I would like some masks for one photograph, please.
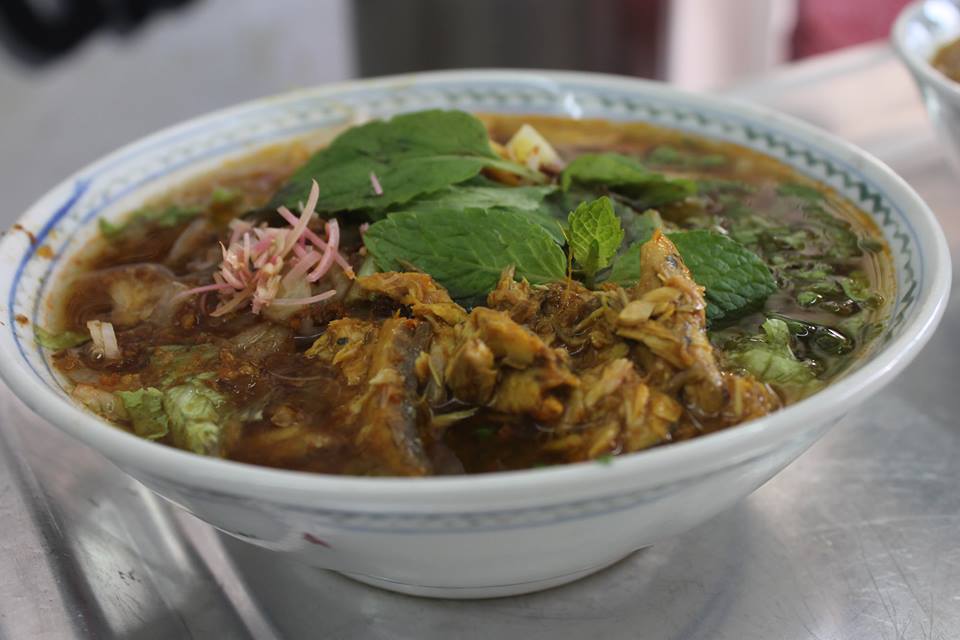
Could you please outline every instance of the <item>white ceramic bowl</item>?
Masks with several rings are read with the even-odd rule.
[[[910,71],[920,91],[929,115],[935,126],[945,140],[949,156],[955,168],[960,172],[960,83],[955,82],[933,67],[930,61],[940,47],[960,38],[960,3],[956,0],[917,0],[902,10],[892,29],[891,40],[896,51]]]
[[[601,75],[504,71],[472,71],[412,75],[323,87],[265,99],[191,121],[139,141],[85,168],[40,199],[19,221],[35,238],[14,230],[0,244],[0,373],[17,395],[36,412],[96,450],[160,495],[233,536],[388,589],[429,596],[480,597],[522,593],[568,582],[612,563],[639,548],[698,525],[749,494],[799,455],[848,411],[892,380],[920,350],[942,316],[951,274],[947,247],[935,218],[918,196],[886,166],[845,142],[785,116],[753,106],[679,92],[655,83]],[[409,479],[337,477],[276,470],[203,457],[148,442],[109,425],[72,403],[33,338],[33,324],[43,324],[49,312],[45,296],[71,253],[96,232],[96,218],[117,216],[181,179],[260,145],[349,121],[358,112],[377,117],[428,107],[448,107],[480,112],[541,113],[623,120],[643,120],[745,145],[778,158],[811,177],[831,185],[875,218],[893,249],[899,287],[891,321],[873,355],[839,381],[809,399],[760,420],[711,435],[620,458],[607,465],[592,463],[480,476]],[[55,251],[53,260],[36,251],[42,244]]]

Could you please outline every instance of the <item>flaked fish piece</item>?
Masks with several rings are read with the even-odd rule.
[[[447,291],[436,283],[429,275],[415,272],[383,272],[357,278],[357,283],[363,290],[388,297],[401,304],[409,306],[413,315],[427,320],[434,324],[441,322],[452,326],[464,321],[467,315],[465,310],[451,299]]]
[[[583,374],[580,387],[572,392],[564,415],[557,430],[557,437],[546,444],[544,448],[560,453],[570,462],[594,459],[603,455],[634,452],[672,440],[672,427],[683,417],[683,408],[670,396],[646,384],[630,360],[621,358],[595,368]]]
[[[703,288],[696,284],[673,243],[658,230],[641,248],[641,276],[637,285],[627,291],[628,301],[619,313],[616,322],[618,335],[641,343],[649,352],[634,355],[652,382],[667,392],[680,391],[684,405],[700,418],[723,418],[722,422],[732,424],[743,419],[733,417],[749,414],[755,417],[778,407],[780,403],[772,390],[752,377],[721,372],[707,334],[706,307]]]
[[[382,474],[403,475],[427,475],[432,470],[420,436],[418,406],[419,402],[418,383],[414,368],[417,357],[430,343],[431,329],[429,323],[403,318],[393,318],[383,321],[377,334],[370,360],[367,387],[357,418],[359,427],[355,442],[365,466]]]
[[[565,351],[550,348],[534,333],[512,320],[506,313],[478,306],[472,311],[467,321],[458,327],[457,346],[445,369],[446,382],[457,399],[506,413],[525,414],[539,420],[556,420],[563,412],[563,395],[580,383],[570,369]]]

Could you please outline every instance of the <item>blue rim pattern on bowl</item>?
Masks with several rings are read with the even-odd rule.
[[[905,213],[867,175],[890,177],[852,153],[829,152],[817,142],[819,133],[809,129],[810,140],[785,132],[798,126],[791,119],[751,107],[739,107],[754,115],[750,119],[718,100],[685,96],[651,83],[612,77],[542,72],[479,72],[432,73],[362,82],[289,94],[219,112],[149,137],[97,162],[43,200],[52,212],[44,221],[33,245],[24,252],[9,293],[7,316],[17,351],[41,383],[65,396],[42,351],[34,342],[32,325],[43,321],[43,303],[61,260],[92,234],[89,222],[101,215],[113,217],[133,207],[119,208],[126,196],[208,162],[243,155],[262,143],[278,142],[316,129],[344,125],[359,116],[386,117],[395,113],[431,107],[457,108],[480,112],[535,113],[615,120],[641,120],[740,144],[779,159],[831,187],[871,214],[890,242],[899,277],[898,292],[884,341],[897,339],[906,324],[918,329],[922,343],[945,301],[932,294],[921,296],[932,317],[918,321],[917,292],[923,292],[928,275],[913,249],[921,244]],[[444,509],[448,527],[459,521],[466,531],[480,527],[499,529],[522,522],[519,526],[543,526],[578,516],[598,515],[597,506],[613,509],[628,508],[684,488],[682,479],[637,491],[610,491],[587,501],[570,499],[541,506],[483,512]],[[320,522],[346,525],[371,511],[303,508]],[[202,459],[180,451],[165,450],[155,455],[167,459],[195,458],[198,477],[226,464],[243,468],[247,465]],[[413,508],[408,511],[391,509],[388,518],[373,520],[387,529],[424,520],[426,513]],[[638,456],[660,461],[660,468],[682,449],[707,450],[705,442],[690,441]],[[349,486],[365,492],[379,485],[376,479],[336,479],[320,475],[317,479],[342,489]],[[248,467],[247,473],[275,486],[286,478],[305,474]],[[238,493],[221,493],[217,484],[190,488],[209,499],[236,499]],[[390,484],[428,489],[455,480],[427,479],[421,482],[393,479]],[[53,242],[54,259],[39,258],[36,247]],[[757,423],[733,429],[755,437],[763,432]],[[471,478],[471,486],[494,486],[499,479]],[[562,470],[523,472],[527,477],[557,475]],[[749,458],[739,457],[728,468],[764,456],[755,452]],[[609,468],[625,470],[635,461],[622,459]],[[787,423],[776,415],[764,420],[781,428]],[[900,367],[889,360],[882,369],[887,375]],[[724,432],[696,440],[722,440]],[[23,326],[15,318],[22,313],[31,321]],[[868,388],[872,383],[862,376],[858,388]],[[938,286],[944,286],[942,274],[931,279]],[[848,398],[855,385],[835,396]],[[153,443],[137,441],[135,447],[154,447]],[[582,465],[568,465],[569,477]],[[134,437],[117,431],[117,436],[132,441]]]

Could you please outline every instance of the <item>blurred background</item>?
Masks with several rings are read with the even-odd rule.
[[[729,86],[795,60],[886,37],[894,17],[907,0],[409,0],[27,0],[0,0],[0,181],[5,203],[0,222],[8,226],[30,202],[63,177],[109,150],[159,128],[194,115],[262,95],[350,78],[429,69],[465,67],[527,67],[601,71],[665,80],[691,90],[711,90]]]

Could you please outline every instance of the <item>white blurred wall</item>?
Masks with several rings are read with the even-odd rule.
[[[159,128],[205,112],[260,96],[299,87],[345,79],[353,75],[350,29],[349,0],[199,0],[179,11],[160,15],[129,38],[105,34],[96,36],[67,58],[46,67],[25,67],[0,50],[0,228],[5,228],[39,195],[75,170],[111,150]]]

